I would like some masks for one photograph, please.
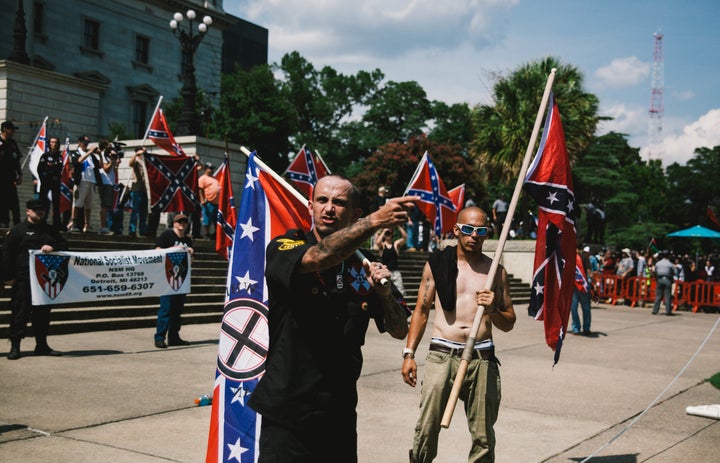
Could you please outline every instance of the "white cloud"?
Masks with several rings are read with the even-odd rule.
[[[680,101],[686,101],[694,99],[696,95],[694,94],[696,93],[691,90],[684,90],[686,91],[674,92],[673,91],[673,96]]]
[[[479,49],[501,40],[503,30],[495,20],[498,15],[516,5],[519,0],[455,0],[451,2],[436,0],[365,0],[358,2],[315,0],[249,0],[242,12],[239,6],[228,6],[228,11],[263,25],[270,30],[270,48],[278,51],[280,56],[295,49],[310,60],[325,60],[349,54],[357,56],[390,57],[402,56],[411,50],[448,49],[469,42]]]
[[[648,116],[647,109],[636,106],[628,106],[623,103],[615,103],[608,107],[600,107],[599,115],[614,118],[609,121],[601,121],[598,125],[598,134],[602,135],[612,131],[620,133],[631,134],[640,133],[647,131],[648,123]]]
[[[612,61],[609,65],[596,70],[595,75],[605,86],[617,88],[633,86],[641,82],[648,77],[650,70],[650,63],[640,61],[634,56],[623,58],[619,58]]]
[[[684,127],[681,133],[673,135],[665,135],[663,142],[663,164],[668,165],[676,162],[683,165],[694,156],[694,149],[704,147],[711,148],[720,145],[720,133],[717,129],[720,124],[720,109],[712,109],[696,121]]]

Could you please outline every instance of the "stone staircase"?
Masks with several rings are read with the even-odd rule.
[[[157,297],[109,301],[98,306],[97,302],[54,305],[52,309],[50,335],[97,331],[106,331],[135,328],[145,328],[155,326],[159,301]],[[227,262],[215,253],[213,240],[194,240],[195,256],[192,269],[192,289],[187,298],[182,318],[183,324],[206,323],[219,323],[222,317],[227,267]],[[133,240],[126,236],[112,237],[89,233],[87,234],[67,234],[69,249],[76,251],[104,251],[153,249],[155,240],[143,238]],[[418,252],[403,252],[400,257],[399,268],[402,273],[409,307],[414,309],[424,264],[428,253]],[[510,278],[511,294],[517,312],[520,305],[529,303],[530,287],[518,279]],[[0,297],[0,338],[8,338],[10,311],[7,292],[4,297]],[[28,325],[28,335],[32,336],[32,326]]]

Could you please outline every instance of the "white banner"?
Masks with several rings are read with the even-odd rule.
[[[191,286],[191,258],[183,246],[164,249],[107,252],[62,252],[44,253],[37,251],[29,251],[32,304],[37,305],[45,305],[94,301],[101,302],[110,300],[169,295],[189,293]]]

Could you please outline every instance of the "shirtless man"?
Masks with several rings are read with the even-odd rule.
[[[470,333],[477,307],[481,305],[485,307],[472,359],[469,365],[459,397],[464,401],[468,425],[473,440],[468,462],[493,462],[495,441],[493,427],[498,415],[500,396],[499,360],[495,357],[492,335],[493,325],[504,332],[513,329],[516,318],[509,292],[506,271],[499,265],[491,290],[484,290],[492,259],[482,253],[482,246],[488,234],[488,216],[481,208],[469,207],[460,211],[453,231],[458,243],[432,255],[424,268],[416,306],[411,319],[406,347],[403,351],[402,375],[405,382],[414,388],[417,383],[417,368],[414,355],[426,328],[431,307],[435,305],[435,316],[421,395],[421,414],[415,429],[413,448],[410,452],[410,462],[430,462],[436,457],[440,423],[460,362],[465,343]]]

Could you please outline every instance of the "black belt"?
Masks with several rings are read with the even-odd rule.
[[[430,344],[429,349],[431,351],[444,353],[460,357],[463,355],[464,347],[453,348],[440,344]],[[494,348],[480,350],[476,349],[473,350],[472,358],[476,359],[480,358],[486,360],[493,360],[497,361],[497,358],[495,356]]]

